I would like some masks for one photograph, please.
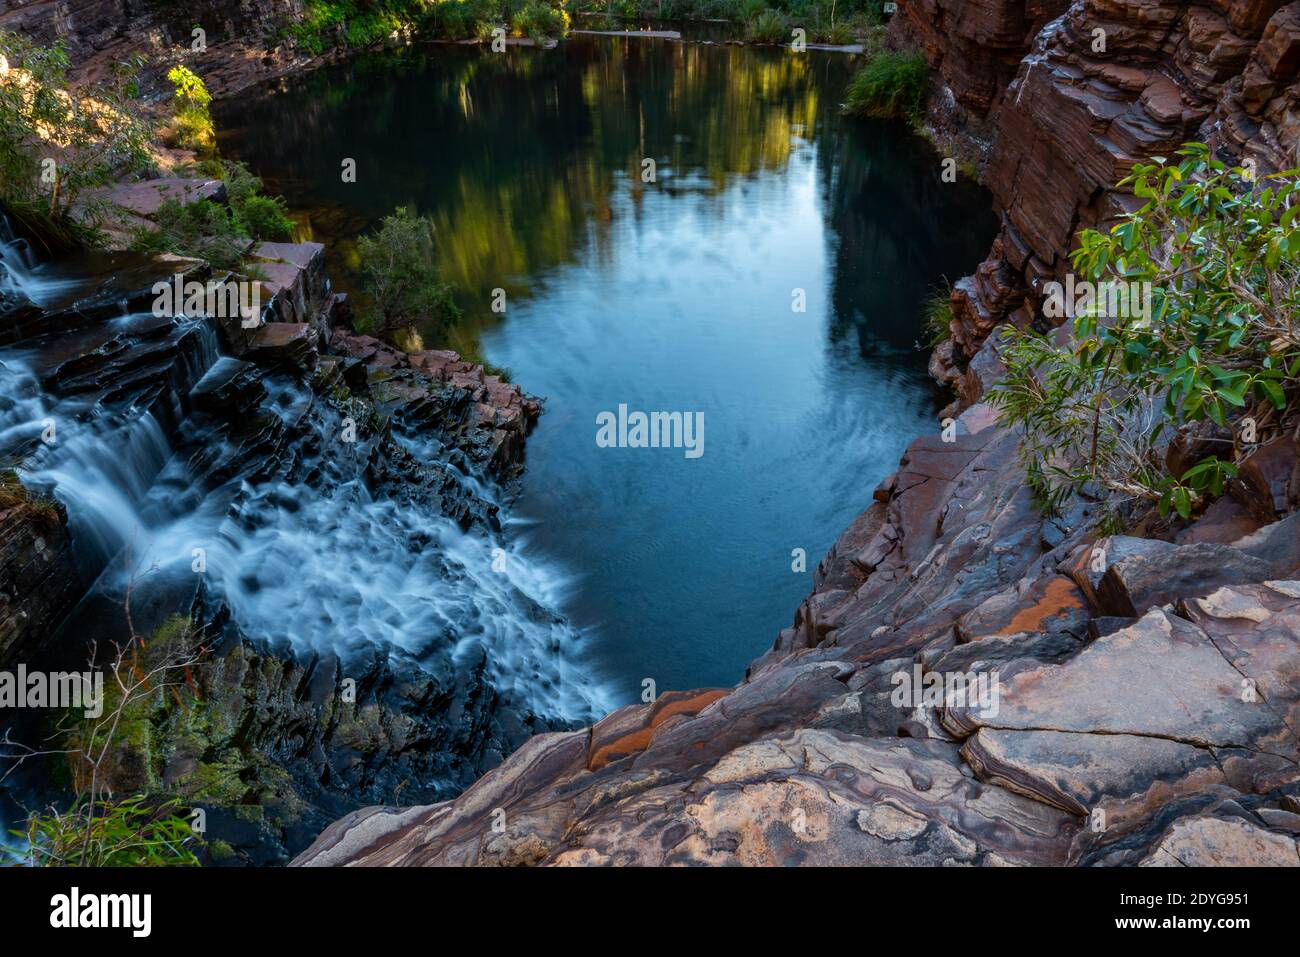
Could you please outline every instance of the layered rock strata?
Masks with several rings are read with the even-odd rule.
[[[1065,277],[1078,230],[1104,223],[1131,206],[1131,198],[1113,188],[1135,163],[1169,153],[1187,140],[1207,141],[1226,161],[1253,162],[1260,173],[1295,167],[1300,136],[1296,105],[1300,100],[1300,3],[1264,0],[1076,0],[1068,5],[1058,0],[992,0],[976,3],[953,0],[902,0],[893,36],[896,43],[920,46],[936,68],[953,100],[992,129],[992,146],[984,176],[1003,221],[986,261],[953,288],[952,340],[941,347],[932,366],[941,379],[959,387],[963,403],[976,402],[996,371],[996,358],[979,354],[991,330],[1001,322],[1042,323],[1043,283]]]

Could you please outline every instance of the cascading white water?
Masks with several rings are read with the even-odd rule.
[[[240,521],[201,507],[152,532],[138,564],[173,569],[193,567],[197,548],[244,632],[301,650],[338,653],[347,660],[380,647],[420,662],[451,654],[453,662],[472,664],[485,655],[490,680],[513,704],[558,717],[579,718],[600,712],[607,703],[575,665],[577,636],[571,627],[546,611],[556,585],[513,546],[462,531],[450,520],[418,508],[372,497],[359,478],[324,490],[278,484],[259,487],[239,504]]]
[[[49,303],[63,291],[77,286],[77,280],[50,273],[37,264],[28,244],[24,239],[12,237],[7,221],[0,215],[0,295],[17,295],[27,299],[39,306]]]
[[[24,445],[31,450],[18,469],[25,483],[51,492],[67,506],[77,547],[88,552],[112,589],[156,566],[167,574],[187,574],[200,567],[211,590],[224,596],[244,634],[302,651],[336,652],[345,660],[373,655],[375,649],[424,664],[486,662],[487,677],[512,706],[563,719],[588,719],[609,710],[609,695],[578,665],[578,633],[553,613],[562,583],[527,557],[517,545],[476,530],[468,533],[434,510],[371,495],[361,477],[365,461],[347,462],[351,451],[333,452],[336,479],[310,486],[273,481],[252,485],[240,478],[206,490],[185,457],[176,455],[155,418],[143,410],[112,412],[74,398],[57,400],[45,394],[21,355],[0,353],[0,418],[0,452]],[[190,386],[223,362],[210,328],[201,319],[182,358]],[[310,397],[303,387],[291,384],[265,404],[288,421]],[[481,480],[460,475],[467,488],[491,491]],[[57,441],[41,442],[42,430],[55,422]],[[415,440],[409,447],[427,453],[430,447]]]

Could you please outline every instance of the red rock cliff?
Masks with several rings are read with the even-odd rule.
[[[1002,217],[1002,229],[984,263],[954,289],[953,343],[942,350],[933,366],[940,377],[959,385],[966,403],[977,400],[997,364],[987,355],[974,362],[989,331],[1001,321],[1027,324],[1040,314],[1042,282],[1064,276],[1076,233],[1121,211],[1128,199],[1111,188],[1137,161],[1164,154],[1191,138],[1208,142],[1227,160],[1254,160],[1261,172],[1294,167],[1300,135],[1298,73],[1300,69],[1300,3],[1263,0],[1079,0],[1067,6],[1060,0],[901,0],[894,41],[920,45],[960,107],[988,120],[994,139],[985,177]]]

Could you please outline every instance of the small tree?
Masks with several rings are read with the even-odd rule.
[[[410,328],[422,322],[444,330],[461,314],[452,297],[450,286],[442,282],[435,258],[434,227],[430,219],[416,215],[405,207],[398,207],[393,214],[384,218],[377,232],[358,240],[361,273],[371,302],[366,317],[369,327],[380,333]]]
[[[202,79],[184,66],[179,64],[168,70],[167,79],[174,85],[173,106],[175,143],[183,148],[205,153],[212,151],[215,146],[215,135],[210,110],[211,97]]]
[[[1085,230],[1071,260],[1082,281],[1149,293],[1150,308],[1109,315],[1099,295],[1074,318],[1073,338],[1063,346],[1032,330],[1003,329],[1000,352],[1008,373],[989,395],[1003,422],[1025,427],[1022,451],[1030,482],[1048,509],[1059,509],[1072,494],[1094,487],[1107,501],[1112,522],[1126,503],[1145,501],[1186,518],[1209,498],[1219,495],[1252,444],[1293,425],[1300,365],[1300,328],[1295,321],[1300,300],[1300,180],[1295,170],[1259,178],[1247,167],[1228,168],[1198,142],[1176,151],[1182,161],[1139,164],[1123,182],[1143,204],[1107,231]],[[1195,432],[1219,448],[1177,474],[1169,474],[1163,449],[1178,432]]]
[[[71,62],[61,44],[45,48],[17,34],[0,31],[0,51],[14,67],[0,75],[0,201],[22,218],[40,217],[52,224],[67,224],[69,209],[87,189],[110,183],[119,172],[148,166],[149,129],[129,97],[138,63],[128,63],[113,72],[113,82],[87,90],[70,91],[66,76]]]

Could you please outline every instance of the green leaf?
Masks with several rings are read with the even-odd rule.
[[[1274,405],[1277,409],[1284,409],[1286,405],[1286,401],[1284,392],[1282,388],[1276,381],[1267,379],[1260,379],[1257,384],[1267,397]]]
[[[1226,387],[1215,390],[1216,394],[1234,406],[1241,407],[1246,404],[1243,393],[1235,389]]]

